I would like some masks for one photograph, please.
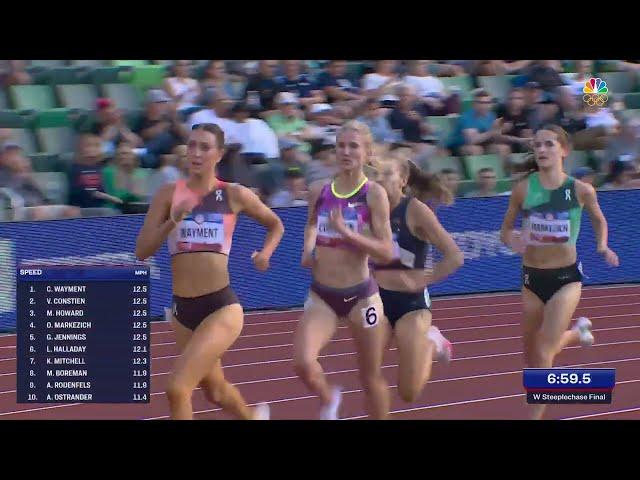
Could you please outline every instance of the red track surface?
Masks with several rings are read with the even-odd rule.
[[[454,344],[454,359],[449,366],[435,364],[431,381],[415,404],[407,405],[400,400],[395,389],[397,355],[394,350],[387,353],[384,371],[392,390],[392,419],[521,419],[526,417],[526,407],[522,382],[522,358],[519,295],[510,294],[434,300],[434,322]],[[548,406],[548,419],[640,419],[640,286],[585,289],[576,316],[586,315],[593,320],[596,343],[592,348],[570,347],[557,356],[556,366],[616,368],[617,382],[611,405],[570,405]],[[294,375],[291,360],[292,335],[300,311],[247,315],[242,335],[223,359],[227,378],[238,386],[248,402],[270,401],[273,419],[317,419],[319,403]],[[168,419],[168,407],[164,392],[166,381],[177,352],[170,326],[165,321],[152,324],[152,401],[145,405],[116,405],[76,404],[48,405],[16,404],[16,384],[15,335],[0,336],[0,419]],[[322,354],[321,362],[331,381],[343,386],[345,391],[341,417],[347,419],[364,418],[363,398],[356,372],[355,350],[346,328],[340,328],[335,338]],[[196,419],[229,418],[196,391],[193,398]]]

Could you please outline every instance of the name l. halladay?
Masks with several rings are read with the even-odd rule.
[[[47,345],[46,349],[47,353],[85,353],[87,346],[81,346],[69,345],[71,346],[63,345],[62,346],[56,345],[52,346]]]

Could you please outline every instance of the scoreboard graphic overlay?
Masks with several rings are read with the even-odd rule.
[[[31,266],[17,268],[17,402],[34,404],[49,403],[149,403],[151,378],[150,341],[151,337],[150,312],[150,272],[147,266],[124,265],[72,266]]]
[[[531,404],[611,404],[613,391],[616,381],[616,371],[612,368],[578,369],[565,368],[528,368],[523,371],[523,382],[527,395],[527,402]]]

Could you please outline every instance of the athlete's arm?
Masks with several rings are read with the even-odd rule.
[[[503,221],[500,234],[500,238],[503,243],[516,251],[521,250],[521,245],[514,244],[514,229],[516,219],[521,210],[524,199],[526,186],[526,182],[522,181],[514,187],[511,194],[508,208]]]
[[[608,246],[608,226],[607,221],[599,205],[595,189],[589,184],[576,180],[575,185],[576,193],[578,197],[578,201],[582,204],[589,214],[597,241],[597,250],[605,259],[610,265],[619,266],[619,261],[617,255]]]
[[[433,211],[426,205],[419,201],[411,201],[408,208],[408,222],[413,234],[422,240],[432,243],[443,255],[443,259],[435,265],[431,274],[431,282],[435,283],[449,276],[464,264],[464,255],[451,236],[442,226]]]
[[[175,226],[176,224],[170,215],[171,204],[174,188],[174,184],[167,184],[160,188],[152,201],[137,239],[135,254],[138,260],[144,260],[151,256],[159,249]]]
[[[303,252],[301,262],[302,266],[307,267],[312,267],[313,263],[313,251],[315,247],[317,232],[317,213],[316,204],[322,189],[326,181],[322,180],[311,184],[309,188],[309,195],[308,214],[304,232]]]
[[[259,263],[265,264],[266,267],[270,258],[279,244],[284,234],[284,227],[280,219],[270,208],[266,206],[254,192],[245,186],[239,185],[232,185],[235,203],[238,205],[238,213],[242,212],[262,225],[267,229],[267,234],[265,238],[262,250],[254,255],[254,263],[262,270]]]
[[[371,228],[373,237],[367,237],[346,227],[344,223],[341,210],[337,209],[331,212],[331,219],[335,229],[349,242],[371,256],[376,263],[383,264],[390,263],[393,259],[393,254],[392,235],[390,223],[390,208],[387,194],[381,186],[375,183],[371,182],[370,187],[367,193],[367,202],[371,216]]]

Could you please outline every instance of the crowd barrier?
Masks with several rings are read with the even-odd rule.
[[[42,264],[72,263],[76,264],[131,263],[135,261],[134,248],[136,237],[144,219],[142,215],[89,218],[40,222],[0,222],[0,330],[10,330],[16,327],[16,307],[15,303],[16,267],[23,263]],[[453,236],[465,255],[465,265],[449,278],[430,288],[432,296],[520,290],[520,259],[499,241],[499,231],[509,197],[457,199],[453,206],[438,209],[438,216],[445,227]],[[262,245],[265,229],[242,216],[237,225],[230,262],[231,281],[246,310],[291,308],[303,305],[311,278],[310,271],[299,265],[307,208],[275,209],[284,222],[286,233],[271,262],[271,269],[264,274],[255,270],[250,258],[251,253]],[[609,268],[595,250],[595,240],[588,216],[585,212],[578,244],[578,255],[583,264],[586,285],[640,282],[640,250],[636,242],[640,239],[640,190],[598,192],[600,203],[609,222],[610,246],[620,255],[620,268]],[[151,316],[163,316],[163,307],[171,305],[171,277],[170,260],[166,245],[149,261],[152,273],[151,288]]]

